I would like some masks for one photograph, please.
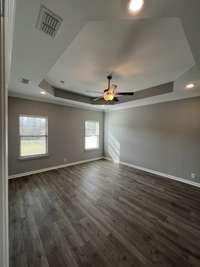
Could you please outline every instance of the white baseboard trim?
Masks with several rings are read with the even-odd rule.
[[[78,161],[65,164],[51,167],[41,169],[37,170],[24,173],[17,174],[13,175],[11,175],[7,178],[12,179],[28,176],[31,175],[45,172],[53,170],[67,167],[81,164],[90,162],[100,160],[104,158],[102,157],[97,157],[99,158],[94,158],[86,160]]]
[[[126,166],[131,167],[135,169],[141,170],[149,173],[157,175],[161,177],[170,179],[174,180],[187,184],[195,186],[199,188],[200,188],[200,183],[199,183],[182,178],[171,175],[157,171],[150,169],[135,165],[125,162],[121,161],[117,162],[114,162],[111,158],[107,157],[104,157],[105,160],[108,160],[118,164],[121,164]]]

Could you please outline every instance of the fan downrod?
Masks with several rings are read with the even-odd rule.
[[[113,79],[112,78],[112,75],[108,75],[107,78],[109,80]]]

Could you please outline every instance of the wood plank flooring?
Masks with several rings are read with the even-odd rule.
[[[103,160],[43,173],[9,181],[9,191],[10,241],[10,267],[134,267],[200,267],[200,189],[178,182],[154,176],[128,167],[115,165],[110,162]]]

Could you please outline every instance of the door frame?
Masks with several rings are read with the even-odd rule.
[[[8,84],[10,73],[11,62],[12,48],[13,32],[14,24],[15,4],[15,0],[0,0],[0,219],[0,266],[9,267],[9,233],[8,224],[9,226],[8,217],[8,165],[7,132],[8,104]]]

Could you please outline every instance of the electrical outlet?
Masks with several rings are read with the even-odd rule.
[[[191,179],[196,179],[196,173],[191,173]]]
[[[67,158],[64,158],[64,162],[67,162]]]

